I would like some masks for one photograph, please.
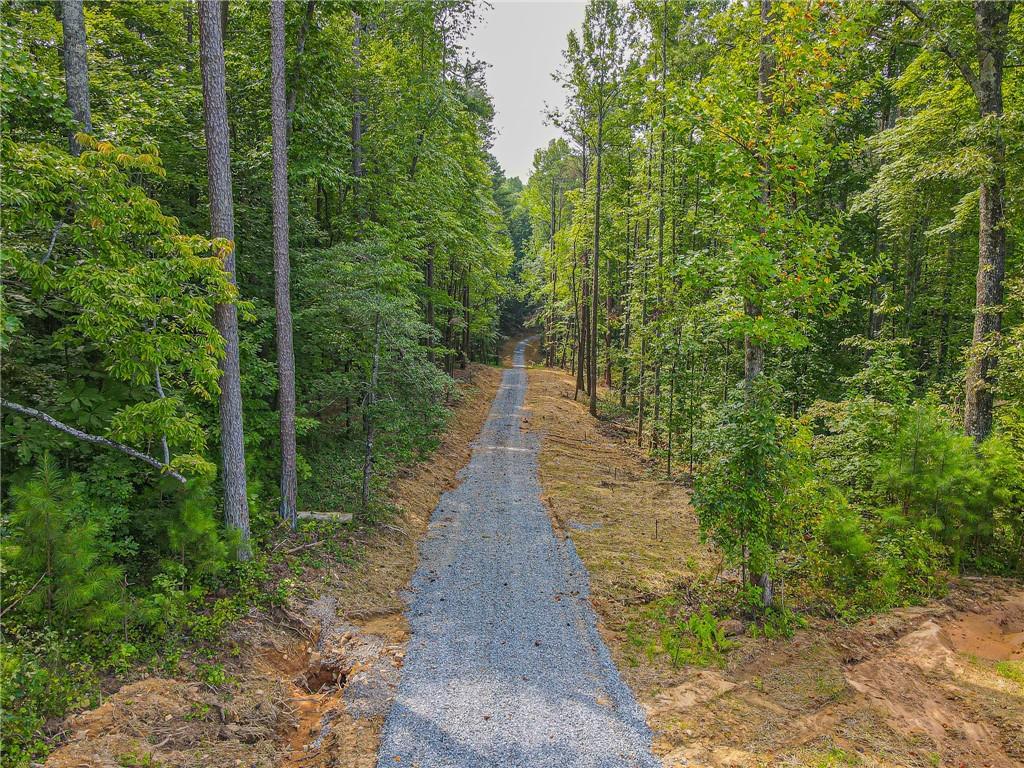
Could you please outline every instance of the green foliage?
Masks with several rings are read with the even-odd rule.
[[[697,664],[706,665],[720,660],[723,653],[727,651],[731,645],[719,625],[719,620],[711,614],[710,610],[706,605],[701,607],[700,611],[692,614],[686,619],[679,619],[673,629],[663,636],[663,644],[674,666],[685,664]]]
[[[777,387],[764,377],[759,377],[748,387],[741,385],[734,389],[720,412],[715,451],[697,480],[693,500],[703,532],[721,548],[730,561],[758,573],[775,572],[777,555],[784,546],[787,528],[780,516],[786,511],[781,503],[783,479],[786,470],[775,406]]]
[[[229,562],[234,545],[221,523],[217,452],[219,369],[224,343],[214,324],[214,306],[238,304],[248,484],[255,547],[275,536],[279,454],[270,187],[267,13],[264,5],[233,5],[225,49],[237,242],[210,241],[195,7],[184,3],[85,3],[92,135],[78,134],[81,156],[69,153],[67,135],[74,127],[66,102],[59,18],[49,4],[3,4],[0,25],[3,203],[0,333],[5,398],[43,411],[69,426],[125,443],[180,471],[190,482],[182,489],[131,459],[4,410],[2,435],[5,596],[19,601],[4,617],[2,651],[59,678],[57,651],[34,653],[18,639],[45,626],[65,626],[76,635],[58,638],[61,652],[79,655],[89,669],[122,675],[142,663],[174,666],[183,644],[212,645],[253,605],[280,605],[292,585],[273,575],[264,552],[245,566]],[[508,279],[530,229],[519,203],[522,184],[505,178],[489,153],[493,113],[480,68],[459,46],[476,13],[471,3],[361,4],[361,45],[356,52],[353,8],[343,4],[287,5],[289,92],[294,98],[289,147],[293,319],[297,378],[300,507],[320,511],[348,510],[358,505],[366,425],[376,426],[372,508],[363,525],[388,514],[384,493],[395,471],[432,450],[457,394],[454,373],[472,360],[492,360],[497,353],[502,310],[523,316]],[[80,701],[72,696],[49,703],[23,685],[17,699],[27,718],[3,747],[31,758],[45,751],[34,727]],[[377,314],[382,317],[382,351],[375,403],[367,398]],[[220,262],[234,248],[239,284],[229,285]],[[359,138],[360,170],[351,125],[357,109],[367,129]]]
[[[601,411],[630,434],[668,476],[692,481],[703,534],[723,550],[726,564],[759,581],[774,577],[777,598],[845,617],[925,599],[941,591],[948,576],[964,569],[1020,573],[1024,538],[1021,502],[1024,284],[1019,280],[1020,172],[1022,81],[1010,65],[1002,76],[1003,116],[980,121],[976,96],[950,50],[974,66],[979,38],[970,8],[936,1],[914,6],[928,21],[896,3],[665,3],[637,1],[622,18],[618,34],[632,42],[621,72],[606,76],[615,57],[601,50],[605,5],[592,3],[583,28],[592,45],[570,38],[559,77],[568,88],[571,108],[557,118],[564,135],[538,151],[522,198],[533,222],[526,280],[544,326],[547,364],[586,370],[592,356],[615,394]],[[997,169],[1006,174],[1007,295],[1000,333],[980,343],[973,341],[979,250],[978,189]],[[979,446],[961,436],[965,362],[980,350],[999,354],[994,432]],[[596,117],[605,107],[602,202],[596,200]],[[745,391],[735,383],[759,365],[775,391]],[[601,295],[593,302],[592,232],[600,228]],[[1021,16],[1013,10],[1006,56],[1021,52]],[[597,340],[581,332],[593,311],[598,314]],[[1005,145],[1005,162],[991,152],[996,135]],[[616,91],[606,103],[603,85]]]
[[[757,3],[591,2],[582,31],[568,39],[563,72],[570,107],[554,119],[566,134],[539,151],[528,184],[506,178],[489,152],[494,132],[482,67],[459,45],[477,15],[474,3],[450,3],[287,4],[289,93],[294,97],[288,156],[301,508],[357,511],[367,425],[376,429],[372,506],[362,526],[389,514],[382,494],[395,471],[431,451],[457,391],[452,378],[471,360],[493,361],[502,333],[532,314],[542,323],[548,363],[577,366],[588,346],[619,397],[603,411],[635,431],[637,442],[673,475],[685,461],[704,533],[748,576],[773,576],[780,605],[759,613],[758,633],[786,637],[800,622],[784,600],[844,617],[927,598],[942,590],[947,572],[969,569],[1019,574],[1024,564],[1024,282],[1008,280],[1002,333],[984,342],[999,358],[994,434],[978,447],[959,435],[965,352],[972,344],[980,182],[992,173],[992,137],[1005,142],[1007,275],[1020,273],[1022,69],[1003,73],[1003,119],[978,120],[974,94],[937,42],[968,52],[977,47],[968,6],[921,0],[934,26],[922,25],[899,4],[773,2],[763,21]],[[152,659],[173,668],[180,640],[211,646],[251,605],[279,605],[291,589],[259,546],[277,534],[274,510],[279,465],[266,14],[261,4],[233,4],[225,46],[237,243],[209,241],[200,75],[193,6],[175,3],[85,3],[93,136],[79,135],[80,157],[70,154],[59,19],[45,3],[5,3],[0,10],[0,162],[4,166],[0,330],[5,398],[42,409],[66,424],[143,449],[190,478],[181,489],[134,461],[5,411],[2,434],[5,609],[2,643],[6,759],[33,760],[44,751],[38,724],[84,702],[99,670],[120,674]],[[246,450],[255,557],[248,565],[229,562],[234,546],[219,522],[216,403],[223,342],[213,323],[214,306],[239,305]],[[655,645],[675,659],[716,660],[724,646],[708,608],[683,620],[661,605]],[[744,347],[765,352],[764,373],[743,389]],[[1013,11],[1007,62],[1020,59],[1021,13]],[[230,286],[220,266],[226,249],[236,249],[238,286]],[[382,342],[375,398],[368,396],[379,316]],[[600,246],[600,294],[589,297],[596,247]],[[597,312],[597,338],[582,342],[588,311]],[[273,561],[297,576],[308,563]],[[221,684],[214,660],[203,673]]]
[[[998,674],[1002,677],[1015,683],[1024,688],[1024,662],[1018,661],[1002,661],[996,663],[995,667]]]
[[[9,635],[0,647],[0,727],[4,733],[0,744],[0,759],[6,765],[26,765],[37,756],[48,751],[42,728],[48,719],[62,717],[69,708],[90,705],[99,699],[99,683],[94,670],[51,631],[41,632],[24,632],[12,643]]]
[[[645,609],[639,623],[633,622],[626,629],[631,643],[652,658],[664,654],[673,666],[722,664],[724,655],[733,646],[720,627],[720,620],[713,615],[709,606],[703,604],[699,610],[686,616],[672,598],[666,598],[655,602]]]
[[[11,489],[11,511],[4,541],[4,560],[16,587],[8,590],[22,613],[39,621],[42,626],[87,627],[107,626],[118,620],[122,607],[119,600],[121,569],[101,562],[95,526],[89,519],[84,504],[81,480],[63,477],[52,458],[46,455],[38,472],[29,480]]]
[[[847,508],[825,511],[819,524],[818,537],[825,552],[834,561],[832,577],[839,588],[855,589],[866,580],[869,558],[873,551],[872,543],[864,529],[863,521],[857,511]]]
[[[207,684],[214,687],[223,686],[229,682],[230,677],[221,664],[199,664],[198,674],[201,680]]]
[[[958,571],[967,545],[974,535],[988,536],[991,532],[987,516],[992,507],[991,481],[971,439],[955,432],[947,415],[934,403],[926,400],[914,404],[903,417],[901,425],[881,457],[876,483],[890,504],[882,513],[897,527],[914,526],[931,533],[949,551],[953,569]]]
[[[981,458],[991,489],[993,504],[990,515],[982,530],[983,535],[978,537],[971,553],[972,562],[982,569],[1020,574],[1024,568],[1024,411],[1005,409],[1002,414],[997,430],[981,447]]]

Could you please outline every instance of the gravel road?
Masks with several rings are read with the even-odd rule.
[[[538,437],[521,430],[521,413],[527,384],[522,341],[516,348],[513,368],[507,371],[458,488],[444,494],[434,512],[411,587],[408,612],[412,633],[397,695],[383,728],[377,767],[468,768],[527,766],[531,768],[656,768],[660,764],[650,753],[651,736],[638,705],[620,678],[599,635],[588,599],[588,576],[570,541],[559,541],[541,502],[537,467]]]

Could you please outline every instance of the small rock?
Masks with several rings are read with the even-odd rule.
[[[730,637],[743,635],[745,632],[745,626],[741,621],[734,619],[729,619],[720,623],[719,626],[725,636]]]

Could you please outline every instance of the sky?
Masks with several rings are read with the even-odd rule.
[[[551,75],[560,65],[568,31],[583,22],[585,2],[530,0],[492,0],[493,8],[482,8],[480,21],[466,43],[467,47],[490,65],[486,75],[489,92],[494,100],[496,137],[492,151],[508,177],[517,176],[525,183],[530,173],[534,151],[558,135],[557,129],[544,123],[545,105],[560,106],[564,105],[564,94],[560,85],[552,80]]]

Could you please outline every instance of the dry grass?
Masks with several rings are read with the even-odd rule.
[[[573,383],[564,373],[536,368],[531,369],[527,397],[528,427],[543,433],[540,471],[545,497],[559,531],[572,539],[589,569],[595,600],[619,608],[649,603],[654,598],[668,595],[714,565],[711,551],[699,544],[697,525],[685,486],[652,476],[638,455],[605,434],[588,414],[584,400],[573,401]],[[610,610],[604,611],[609,630],[621,630],[624,617]]]

